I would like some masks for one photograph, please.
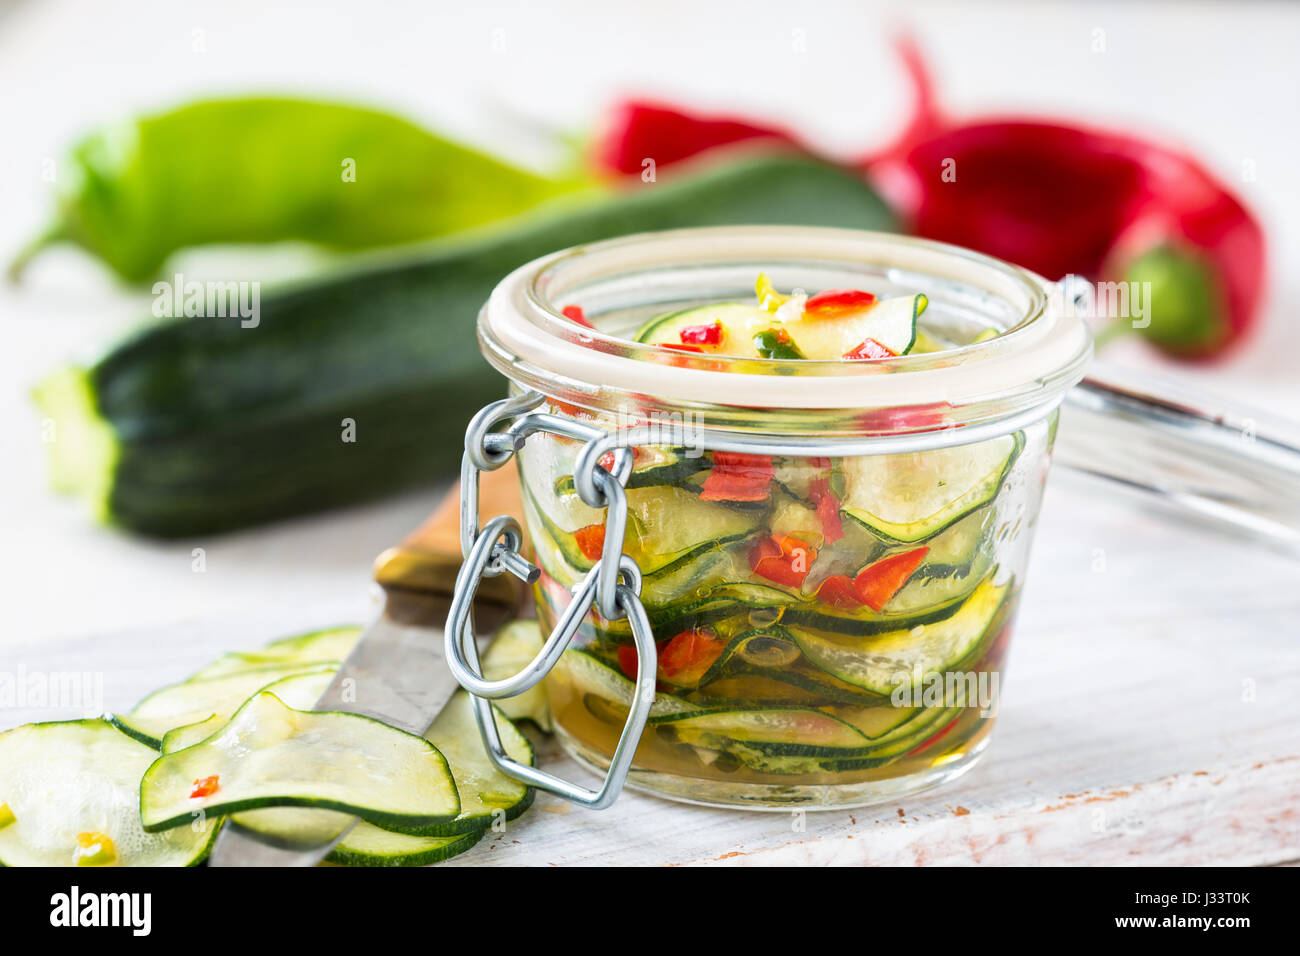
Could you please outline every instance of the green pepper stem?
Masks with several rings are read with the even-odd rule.
[[[9,282],[16,284],[21,280],[22,275],[30,261],[47,247],[53,244],[69,238],[62,222],[56,222],[19,250],[17,254],[10,262],[7,268],[6,273]]]

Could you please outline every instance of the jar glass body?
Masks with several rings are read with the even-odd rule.
[[[991,403],[918,402],[898,373],[900,402],[890,403],[892,380],[867,403],[815,409],[765,405],[768,388],[798,387],[799,368],[771,376],[737,368],[735,401],[713,405],[612,382],[615,398],[572,389],[569,377],[501,360],[501,348],[481,327],[485,352],[520,387],[543,391],[549,412],[612,432],[633,429],[661,440],[638,442],[626,481],[627,526],[622,549],[643,572],[640,593],[658,648],[656,700],[628,777],[630,786],[693,803],[760,808],[856,806],[892,798],[953,778],[970,767],[987,744],[997,716],[1007,651],[1050,457],[1060,397],[1087,357],[1049,386],[1030,372],[1023,390],[1000,389]],[[728,253],[717,264],[655,255],[651,266],[594,271],[584,267],[582,279],[567,286],[555,276],[575,260],[564,259],[534,275],[529,286],[551,313],[574,301],[605,331],[626,335],[650,317],[681,307],[742,297],[758,271],[774,272],[785,287],[855,286],[889,294],[914,290],[931,295],[936,317],[929,331],[948,347],[922,358],[928,371],[968,363],[989,327],[1006,334],[1025,321],[1024,306],[937,268],[902,272],[885,264],[799,257],[774,268],[770,257]],[[607,513],[584,500],[573,479],[583,443],[554,434],[532,434],[517,453],[533,559],[542,572],[535,589],[540,627],[551,632],[601,552]],[[555,725],[566,750],[595,770],[606,767],[627,716],[637,665],[627,620],[607,620],[592,610],[546,682]],[[702,359],[670,353],[652,358],[673,369]],[[747,451],[719,449],[740,436]]]

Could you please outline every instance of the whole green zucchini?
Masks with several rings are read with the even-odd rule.
[[[100,519],[153,536],[179,536],[218,531],[370,498],[456,471],[468,420],[483,404],[504,395],[505,383],[477,352],[475,316],[497,282],[509,271],[543,254],[585,242],[657,229],[726,224],[798,224],[893,229],[895,220],[876,194],[853,173],[806,159],[782,155],[746,159],[577,208],[529,217],[469,243],[448,245],[263,292],[257,327],[243,328],[237,319],[188,318],[145,328],[86,370],[64,370],[38,388],[38,399],[54,424],[54,483],[89,497]]]

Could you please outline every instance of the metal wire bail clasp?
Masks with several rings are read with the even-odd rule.
[[[505,775],[597,810],[610,806],[621,791],[654,700],[657,653],[650,625],[640,598],[641,572],[634,560],[621,552],[628,515],[623,485],[631,471],[632,455],[626,447],[616,450],[612,472],[594,463],[578,484],[592,507],[607,507],[603,556],[573,591],[573,598],[535,658],[515,675],[495,681],[483,678],[472,614],[473,599],[481,580],[507,571],[530,583],[541,573],[520,552],[523,534],[517,521],[509,515],[496,516],[479,527],[478,474],[503,466],[533,433],[545,432],[588,443],[586,450],[609,439],[606,431],[566,418],[537,410],[544,397],[533,391],[488,405],[473,418],[467,431],[461,479],[461,541],[465,560],[458,574],[445,633],[445,658],[456,680],[473,696],[476,719],[489,758]],[[628,619],[638,658],[638,675],[625,724],[601,788],[592,791],[510,758],[503,745],[490,700],[518,695],[537,685],[557,663],[593,605],[608,620]],[[583,453],[578,462],[596,462],[598,457]],[[492,429],[510,420],[505,432]]]

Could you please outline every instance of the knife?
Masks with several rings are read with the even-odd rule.
[[[423,734],[459,687],[443,660],[443,629],[461,560],[459,489],[457,485],[418,529],[375,561],[375,580],[384,590],[384,604],[315,706],[316,711],[346,711],[370,717],[412,733]],[[210,866],[314,866],[356,825],[358,818],[332,813],[322,819],[340,821],[314,832],[307,842],[279,843],[240,827],[228,819],[209,858]],[[525,595],[522,582],[506,574],[482,580],[475,602],[476,628],[486,634],[515,616]],[[480,476],[480,504],[486,513],[523,515],[517,473],[513,463]]]

